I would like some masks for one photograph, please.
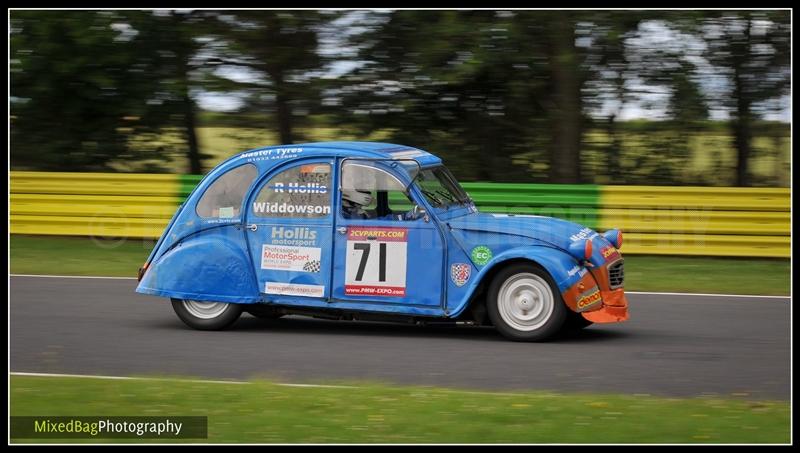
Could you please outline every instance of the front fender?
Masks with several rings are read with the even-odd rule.
[[[544,268],[552,277],[562,295],[563,295],[583,277],[592,275],[587,272],[583,272],[583,267],[570,255],[560,250],[545,246],[522,246],[507,250],[493,257],[491,261],[481,268],[477,275],[472,281],[464,299],[457,304],[457,308],[449,315],[453,317],[460,315],[466,307],[481,283],[499,267],[512,260],[523,259],[534,262]]]
[[[238,243],[222,235],[215,234],[205,237],[201,236],[185,240],[164,254],[155,262],[150,264],[136,290],[140,293],[174,298],[239,303],[251,303],[258,302],[260,297],[250,260]]]

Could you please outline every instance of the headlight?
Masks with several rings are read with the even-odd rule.
[[[622,234],[621,230],[617,229],[613,229],[605,232],[603,235],[616,249],[620,249],[623,241]]]
[[[580,262],[589,261],[592,255],[593,251],[592,240],[587,239],[580,241],[576,241],[570,244],[569,249],[570,254],[574,257]]]

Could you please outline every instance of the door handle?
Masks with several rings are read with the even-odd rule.
[[[345,227],[339,227],[335,230],[339,233],[342,234],[346,234],[347,232],[347,228]]]
[[[256,224],[249,224],[244,227],[249,230],[254,232],[257,231],[258,227],[258,225]]]

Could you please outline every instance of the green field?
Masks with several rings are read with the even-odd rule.
[[[201,153],[207,155],[203,162],[205,169],[209,170],[229,157],[239,152],[259,147],[281,144],[277,133],[270,129],[262,128],[217,126],[197,127],[197,136]],[[299,129],[300,133],[311,141],[329,141],[348,140],[381,141],[386,139],[387,131],[378,131],[365,137],[347,133],[333,128],[323,127],[316,127],[312,129]],[[143,162],[132,165],[127,162],[118,162],[112,166],[119,171],[140,171],[148,165],[160,165],[170,173],[184,173],[188,167],[188,160],[182,155],[175,155],[167,162],[157,161]],[[136,149],[156,148],[165,143],[181,143],[177,131],[165,132],[160,142],[153,142],[137,143],[133,145]]]
[[[626,289],[632,291],[654,291],[733,294],[788,295],[790,290],[790,261],[786,259],[758,259],[652,256],[626,255]],[[132,239],[113,241],[75,237],[59,237],[12,235],[10,241],[11,272],[20,274],[85,275],[135,277],[138,268],[142,266],[154,244],[154,240]]]
[[[631,179],[628,183],[646,184],[660,183],[647,177],[659,166],[666,166],[680,184],[691,185],[730,185],[734,182],[736,157],[733,139],[726,127],[714,123],[704,131],[688,133],[665,130],[650,124],[654,131],[629,125],[622,127],[621,151],[620,156],[623,174]],[[281,144],[278,135],[269,127],[237,127],[230,125],[209,125],[196,129],[201,152],[208,156],[203,162],[207,171],[227,158],[241,151],[258,147]],[[765,128],[764,135],[754,136],[752,145],[754,152],[750,162],[750,170],[754,176],[756,185],[788,187],[790,172],[791,142],[785,131]],[[592,129],[585,133],[582,160],[588,183],[609,184],[606,150],[609,142],[608,135],[601,129]],[[308,141],[356,140],[373,141],[389,140],[391,130],[377,130],[366,136],[359,135],[354,132],[323,125],[321,121],[319,126],[297,129]],[[166,163],[159,161],[139,163],[119,162],[113,167],[120,171],[144,171],[148,165],[161,165],[163,171],[180,174],[186,171],[189,163],[183,155],[175,155]],[[168,142],[177,143],[176,149],[182,149],[178,132],[165,132],[160,142],[146,141],[133,145],[138,150],[152,149]],[[689,155],[684,159],[676,151],[678,138],[686,136]],[[519,156],[531,169],[534,175],[541,164],[532,157]],[[439,154],[452,160],[458,154],[452,150],[429,149],[435,154]],[[252,124],[270,124],[267,118],[254,118]],[[455,164],[445,158],[446,164]]]
[[[173,416],[196,415],[208,417],[208,439],[182,441],[212,443],[628,443],[788,443],[790,439],[790,410],[788,402],[748,401],[732,398],[664,398],[647,395],[565,394],[538,392],[508,393],[477,392],[426,387],[401,387],[370,383],[349,383],[353,388],[285,387],[261,380],[242,385],[223,383],[204,383],[173,379],[157,380],[106,380],[85,378],[31,377],[11,376],[10,381],[11,415]],[[90,439],[79,442],[113,442],[109,439]],[[14,438],[13,442],[32,441]]]

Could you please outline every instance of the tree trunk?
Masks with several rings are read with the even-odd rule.
[[[740,97],[737,100],[737,118],[733,123],[735,142],[737,153],[736,185],[744,187],[749,186],[751,182],[749,176],[749,160],[751,153],[751,142],[752,134],[749,102]]]
[[[617,130],[616,115],[612,113],[607,120],[606,125],[606,133],[609,140],[609,144],[607,150],[607,164],[609,179],[611,184],[619,183],[621,176],[621,156],[622,142],[619,134]]]
[[[196,133],[196,111],[194,103],[189,94],[189,89],[188,84],[185,86],[183,100],[183,110],[184,128],[187,140],[188,148],[189,170],[190,174],[203,174],[203,170],[199,148],[198,139]]]
[[[196,106],[190,94],[190,70],[189,61],[192,57],[193,49],[191,38],[184,35],[180,32],[184,26],[188,16],[174,13],[170,15],[174,29],[179,33],[175,37],[174,48],[176,55],[176,62],[175,76],[179,83],[180,109],[183,119],[184,132],[188,147],[187,156],[189,163],[189,174],[203,174],[203,170],[199,148],[199,144],[196,131]]]
[[[552,39],[550,60],[555,110],[551,116],[554,121],[552,132],[550,179],[552,183],[580,183],[581,103],[578,58],[575,46],[574,23],[560,12],[553,16],[550,27]]]
[[[277,71],[270,74],[273,81],[275,89],[275,95],[276,111],[279,133],[281,144],[293,144],[293,123],[292,112],[290,104],[290,98],[283,80],[283,74]]]
[[[734,96],[736,100],[736,118],[732,122],[735,146],[737,151],[736,186],[749,186],[751,182],[748,169],[751,152],[752,126],[751,102],[750,95],[745,84],[743,72],[746,61],[746,57],[750,52],[750,32],[751,20],[747,18],[743,41],[733,49],[734,89]]]

